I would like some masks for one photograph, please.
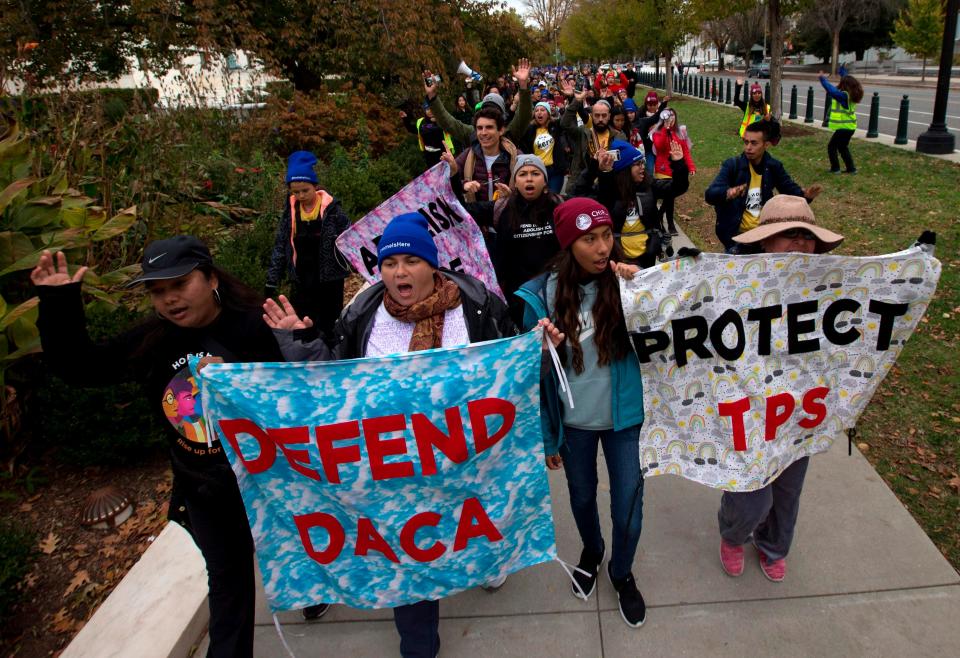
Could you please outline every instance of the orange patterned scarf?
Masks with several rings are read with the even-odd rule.
[[[461,303],[459,287],[452,281],[434,272],[434,289],[430,296],[409,306],[403,306],[397,302],[385,291],[384,296],[384,306],[390,315],[400,321],[416,323],[409,346],[409,352],[441,347],[442,343],[444,319],[446,311],[458,307]]]

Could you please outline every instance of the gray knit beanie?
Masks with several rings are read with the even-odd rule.
[[[515,178],[518,171],[525,166],[533,166],[539,169],[543,173],[544,178],[548,178],[548,175],[546,167],[542,159],[536,155],[528,154],[518,154],[516,158],[512,173],[513,177]]]

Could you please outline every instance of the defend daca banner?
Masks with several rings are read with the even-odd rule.
[[[426,218],[439,253],[439,262],[441,267],[466,273],[482,281],[488,290],[504,299],[480,229],[456,197],[449,182],[450,167],[442,161],[408,184],[341,234],[335,242],[338,248],[356,270],[371,284],[379,280],[377,245],[386,226],[394,216],[417,211]]]
[[[641,467],[646,476],[670,473],[714,487],[734,491],[753,491],[766,485],[797,459],[827,450],[845,430],[852,428],[922,317],[935,292],[942,266],[926,245],[893,254],[864,258],[823,255],[779,254],[736,256],[709,254],[667,262],[641,272],[631,281],[620,281],[625,320],[641,365],[644,387],[645,420],[641,434]]]
[[[461,348],[423,351],[389,357],[322,363],[215,364],[204,367],[199,378],[209,426],[215,429],[237,477],[253,536],[268,601],[274,611],[298,609],[322,602],[338,602],[361,608],[381,608],[446,596],[557,557],[539,418],[539,379],[542,331],[524,335]]]

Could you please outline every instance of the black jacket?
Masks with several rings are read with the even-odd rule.
[[[318,270],[305,277],[317,281],[330,281],[347,278],[349,271],[343,264],[335,243],[338,236],[350,226],[350,221],[339,202],[322,190],[320,202],[327,204],[316,221],[320,222],[319,251],[315,260]],[[296,237],[296,232],[303,223],[300,218],[300,204],[296,201],[294,208],[295,217],[292,222],[290,204],[286,206],[280,217],[275,237],[275,241],[267,274],[266,286],[277,288],[287,275],[293,283],[301,282],[302,265],[298,263],[293,241]]]
[[[275,332],[284,355],[288,361],[320,361],[359,358],[365,356],[376,313],[382,302],[385,289],[384,282],[380,281],[358,295],[354,301],[344,309],[334,328],[335,345],[331,350],[316,334],[315,329]],[[500,298],[486,289],[482,282],[467,274],[440,268],[440,272],[460,287],[462,308],[470,342],[479,342],[511,336],[517,333],[516,328],[508,315],[506,306]]]
[[[746,194],[727,200],[726,195],[728,189],[750,182],[750,167],[746,155],[742,154],[724,161],[717,175],[705,192],[705,201],[716,208],[716,235],[726,249],[730,249],[737,244],[732,238],[738,234],[747,199]],[[765,153],[757,169],[761,176],[761,205],[765,203],[774,196],[775,189],[778,193],[804,197],[804,191],[789,175],[780,161]]]
[[[569,170],[569,161],[571,149],[566,134],[560,127],[558,121],[550,121],[548,125],[548,131],[554,140],[553,163],[547,170],[552,174],[566,174]],[[521,151],[526,154],[534,154],[534,140],[536,136],[537,124],[531,124],[518,144]]]

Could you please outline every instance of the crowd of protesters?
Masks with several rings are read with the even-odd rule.
[[[643,390],[638,363],[628,342],[617,281],[674,255],[670,238],[678,233],[674,205],[696,173],[693,134],[706,127],[682,125],[670,97],[647,91],[636,101],[638,76],[633,65],[533,68],[525,60],[484,87],[476,74],[452,89],[450,109],[441,100],[439,78],[424,70],[424,97],[415,103],[423,115],[401,112],[399,118],[416,137],[427,168],[446,162],[453,189],[482,230],[506,304],[471,276],[443,269],[426,221],[418,214],[396,216],[377,245],[382,282],[364,290],[344,309],[344,280],[350,273],[336,253],[335,241],[352,220],[316,178],[314,154],[300,150],[289,156],[286,180],[289,195],[281,210],[263,299],[216,267],[205,244],[187,235],[154,242],[144,251],[141,278],[157,316],[145,326],[98,345],[87,338],[79,288],[85,269],[70,273],[63,253],[43,255],[31,278],[40,291],[40,331],[47,358],[60,373],[82,382],[140,380],[148,397],[159,402],[184,375],[182,355],[203,353],[226,361],[339,359],[386,355],[491,340],[542,325],[557,349],[577,405],[569,407],[548,367],[541,400],[547,468],[564,469],[583,550],[570,589],[583,600],[592,595],[605,555],[624,621],[633,628],[645,623],[646,607],[632,570],[642,527],[643,487],[638,445],[643,416]],[[705,201],[716,209],[716,234],[727,253],[826,252],[844,238],[818,226],[809,205],[821,188],[799,186],[769,151],[780,139],[779,127],[757,84],[743,101],[737,80],[737,105],[744,113],[739,129],[744,148],[725,161],[705,192]],[[189,438],[179,426],[171,428],[177,519],[187,525],[206,559],[210,583],[210,656],[252,656],[254,589],[251,539],[237,485],[221,448]],[[773,581],[783,580],[807,461],[800,460],[764,489],[748,494],[724,494],[719,513],[721,567],[733,577],[743,572],[743,544],[754,539],[763,573]],[[433,658],[439,650],[439,602],[427,601],[395,609],[401,655]],[[856,171],[848,148],[862,87],[846,75],[837,87],[821,79],[832,100],[831,170],[839,172],[838,153],[850,174]],[[601,445],[609,473],[613,530],[609,549],[600,529],[597,499],[597,456]],[[320,603],[303,611],[308,620],[322,616],[329,606]],[[285,278],[292,284],[290,297],[277,294]]]

